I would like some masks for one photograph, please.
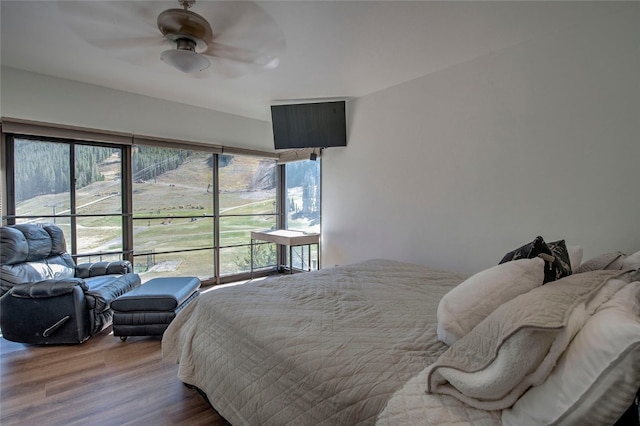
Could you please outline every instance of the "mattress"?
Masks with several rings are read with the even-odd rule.
[[[177,316],[163,335],[162,347],[164,360],[179,363],[178,379],[202,390],[216,410],[233,425],[322,425],[395,424],[500,424],[500,412],[475,409],[448,395],[426,394],[418,384],[426,367],[434,363],[447,348],[436,336],[436,313],[439,300],[453,287],[467,278],[465,274],[449,272],[388,260],[370,260],[361,263],[214,289],[204,293]]]

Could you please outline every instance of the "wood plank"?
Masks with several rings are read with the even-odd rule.
[[[130,337],[124,342],[112,335],[110,328],[79,345],[35,346],[16,343],[0,338],[0,422],[3,426],[31,424],[56,425],[137,425],[141,424],[168,425],[203,425],[224,426],[228,424],[195,389],[186,388],[177,378],[178,366],[163,361],[161,355],[161,339],[154,337]]]

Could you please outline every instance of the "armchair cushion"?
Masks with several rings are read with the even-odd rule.
[[[36,261],[40,261],[51,256],[60,255],[66,252],[66,245],[63,234],[61,229],[56,226],[35,226],[28,224],[22,224],[9,227],[2,227],[0,234],[0,242],[3,247],[0,259],[0,263],[4,265]]]
[[[31,224],[21,224],[8,227],[0,227],[0,244],[3,248],[0,252],[0,296],[16,285],[27,282],[40,281],[48,279],[61,279],[75,277],[76,266],[71,256],[66,251],[66,246],[63,233],[59,227],[52,225],[39,226]]]
[[[85,280],[89,289],[85,292],[89,305],[98,313],[110,308],[111,304],[116,298],[125,293],[132,290],[140,285],[140,277],[136,274],[126,274],[121,276],[113,275],[107,275],[92,277]]]
[[[75,266],[70,255],[66,254],[53,256],[39,261],[35,261],[13,264],[4,264],[0,265],[0,273],[1,277],[0,286],[0,295],[10,290],[12,286],[27,282],[40,281],[50,279],[60,279],[73,278],[75,274]],[[2,252],[9,251],[7,247],[3,246]]]
[[[87,305],[92,311],[91,333],[95,334],[112,324],[113,312],[111,308],[111,303],[119,296],[139,286],[141,282],[139,275],[131,273],[119,276],[117,275],[108,275],[92,277],[85,280],[90,289],[84,293]]]
[[[76,286],[81,288],[85,293],[89,289],[84,280],[77,278],[67,278],[69,279],[51,280],[45,280],[27,283],[15,286],[10,294],[14,297],[23,298],[48,298],[70,293],[73,291]]]

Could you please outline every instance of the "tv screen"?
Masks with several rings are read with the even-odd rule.
[[[322,148],[341,146],[346,146],[346,122],[345,101],[280,105],[271,106],[272,121],[275,149]]]

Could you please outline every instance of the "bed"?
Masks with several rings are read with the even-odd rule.
[[[632,402],[640,383],[640,301],[635,308],[624,301],[640,298],[640,286],[632,269],[621,262],[611,267],[553,279],[555,287],[544,285],[547,261],[531,252],[521,259],[516,254],[511,260],[474,275],[445,271],[384,259],[376,259],[345,266],[217,288],[204,293],[177,316],[166,331],[162,341],[163,359],[179,364],[178,379],[199,389],[227,422],[237,425],[473,424],[478,425],[518,424],[524,417],[535,416],[549,391],[571,394],[562,411],[555,414],[557,424],[570,424],[583,416],[587,406],[609,394],[599,418],[613,423]],[[613,367],[583,366],[591,372],[600,369],[603,373],[586,384],[573,384],[564,367],[556,378],[557,366],[574,362],[570,352],[581,331],[603,312],[610,316],[623,309],[628,329],[624,348],[616,348],[611,355],[623,370],[610,378],[600,378]],[[531,386],[542,388],[550,381],[552,385],[518,409],[517,405],[529,395]],[[523,314],[533,300],[550,300],[548,312],[533,307],[530,315]],[[478,379],[493,374],[498,384],[489,390],[477,385]],[[602,339],[591,330],[579,350],[587,353],[591,341]],[[546,287],[556,292],[532,296]],[[545,351],[529,350],[532,341]],[[578,383],[585,372],[577,371]],[[485,398],[484,391],[496,394]]]

